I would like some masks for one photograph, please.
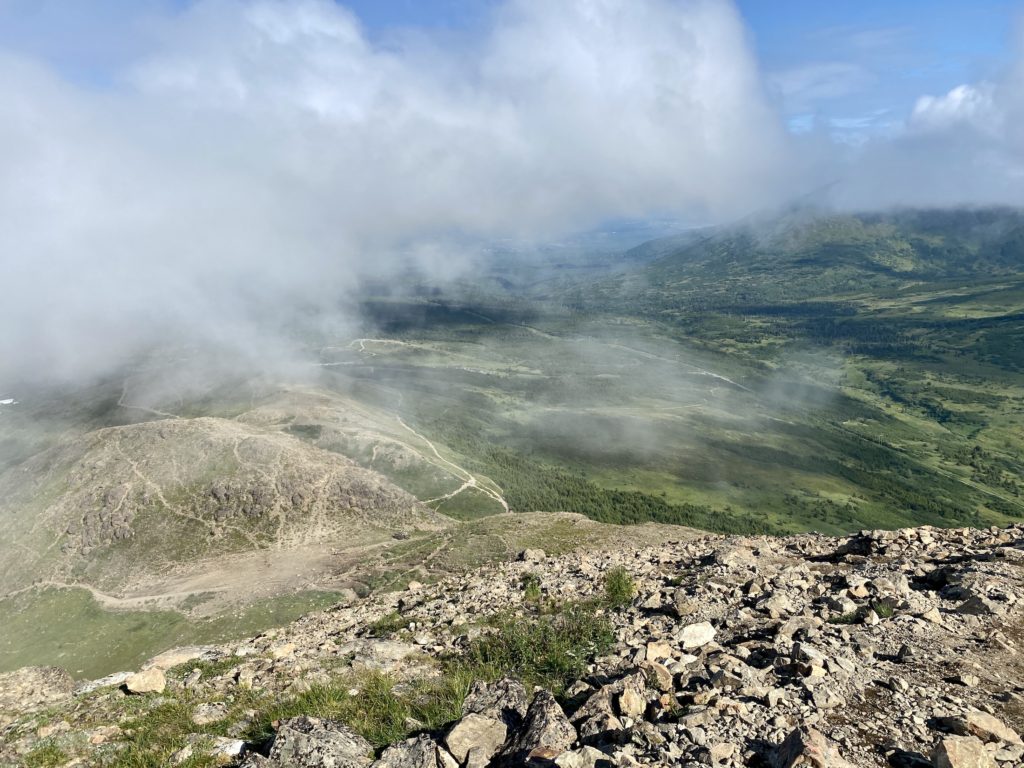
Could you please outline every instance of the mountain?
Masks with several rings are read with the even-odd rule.
[[[1024,707],[1020,685],[1024,668],[1024,525],[996,529],[912,529],[865,532],[849,536],[725,537],[680,530],[645,544],[619,540],[557,555],[537,549],[427,585],[409,581],[404,588],[306,616],[286,626],[232,643],[172,649],[121,673],[77,684],[61,669],[32,667],[0,675],[0,766],[64,765],[76,760],[103,766],[170,765],[258,768],[521,766],[688,765],[859,768],[894,766],[1011,768],[1024,759]]]
[[[281,560],[290,552],[334,546],[355,547],[376,544],[397,534],[443,530],[448,522],[378,474],[338,454],[319,449],[291,435],[221,418],[161,420],[97,430],[45,451],[0,475],[0,520],[0,576],[8,590],[37,581],[84,583],[111,594],[151,589],[157,584],[223,568],[225,556],[264,553]]]
[[[107,381],[59,390],[17,386],[4,410],[0,453],[0,668],[58,660],[79,677],[104,672],[176,643],[214,642],[264,630],[320,606],[394,588],[412,578],[426,583],[537,544],[552,552],[685,527],[735,534],[843,533],[910,526],[1007,525],[1024,517],[1024,277],[1020,256],[1020,212],[972,210],[836,216],[804,211],[656,240],[612,266],[574,270],[540,289],[419,290],[364,297],[364,326],[303,340],[301,383],[235,373],[189,377],[187,350],[158,351]]]
[[[774,218],[755,218],[736,224],[648,242],[626,254],[650,263],[618,279],[627,293],[657,286],[677,299],[701,293],[704,300],[727,302],[793,301],[832,297],[847,292],[897,290],[908,281],[983,281],[1018,276],[1024,268],[1024,212],[1012,209],[916,210],[854,215],[829,215],[813,211],[796,211]]]

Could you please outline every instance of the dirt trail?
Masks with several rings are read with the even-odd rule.
[[[463,486],[441,499],[447,499],[471,487],[476,488],[500,504],[505,512],[509,512],[509,505],[501,493],[479,483],[475,475],[464,468],[443,457],[432,442],[424,436],[417,432],[405,423],[400,416],[395,416],[401,426],[427,445],[436,458],[453,469],[455,475],[464,481]]]
[[[81,589],[87,591],[102,608],[109,610],[144,610],[151,609],[154,602],[177,602],[193,595],[227,591],[229,587],[211,587],[193,590],[126,597],[119,597],[105,593],[86,583],[73,583],[51,580],[44,580],[8,593],[3,598],[12,597],[38,588]]]
[[[177,419],[181,418],[179,415],[138,405],[130,404],[125,402],[128,394],[128,385],[127,380],[123,384],[121,395],[117,403],[118,406],[127,409],[139,410],[146,413],[164,418],[168,418]]]
[[[671,358],[665,357],[649,352],[617,343],[606,343],[606,346],[631,352],[648,358],[679,365],[684,365],[692,369],[693,373],[714,378],[725,382],[744,391],[754,393],[751,389],[722,375],[713,372],[690,363]]]

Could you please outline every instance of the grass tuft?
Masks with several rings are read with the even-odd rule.
[[[342,721],[359,733],[378,749],[403,739],[410,733],[409,720],[419,721],[428,729],[439,728],[461,717],[462,704],[472,680],[465,676],[458,675],[421,681],[401,686],[389,675],[375,671],[360,676],[342,679],[326,685],[317,685],[292,698],[275,701],[261,710],[245,736],[254,741],[264,741],[273,734],[272,722],[302,715]]]
[[[277,698],[254,690],[236,690],[227,697],[228,715],[215,723],[198,726],[191,720],[196,704],[207,702],[200,690],[176,690],[161,698],[133,697],[124,700],[124,735],[120,750],[106,756],[98,764],[108,768],[163,768],[193,734],[210,737],[227,734],[242,722],[249,722],[241,737],[258,744],[273,735],[273,722],[303,715],[342,721],[369,741],[377,751],[406,737],[417,729],[438,730],[461,717],[464,699],[473,682],[509,676],[519,678],[528,687],[540,684],[559,695],[569,683],[585,675],[587,664],[597,655],[607,652],[614,642],[614,631],[599,602],[558,604],[551,602],[538,607],[530,617],[503,615],[492,621],[489,632],[471,642],[467,652],[440,660],[440,674],[402,683],[379,671],[343,674],[328,683],[315,685],[300,694]],[[53,749],[41,747],[32,765],[41,768],[63,764]],[[206,674],[226,668],[227,659],[182,666],[175,672],[186,674],[195,665]],[[208,768],[214,760],[200,753],[181,764],[186,768]],[[392,614],[384,623],[391,628],[398,624]]]
[[[534,603],[538,602],[541,598],[541,584],[540,577],[535,573],[530,572],[524,574],[521,579],[521,585],[523,589],[524,598],[527,602]]]
[[[381,637],[395,633],[408,627],[412,620],[410,618],[402,616],[399,612],[395,611],[386,615],[369,625],[368,632],[371,636],[377,637]]]
[[[594,604],[569,604],[560,608],[557,613],[541,616],[525,621],[520,617],[503,617],[496,620],[496,631],[473,640],[462,664],[467,664],[477,677],[488,679],[509,676],[520,678],[528,687],[538,685],[550,689],[558,696],[571,681],[584,677],[589,660],[608,651],[614,641],[614,632],[607,618],[599,614]]]
[[[69,757],[65,751],[55,744],[51,743],[47,743],[33,749],[24,756],[24,765],[28,768],[56,768],[63,765],[68,761]]]
[[[613,567],[606,573],[604,582],[605,594],[608,603],[611,607],[620,609],[629,606],[636,592],[635,583],[624,567]]]

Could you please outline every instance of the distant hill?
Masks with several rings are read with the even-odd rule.
[[[394,532],[443,529],[448,522],[380,475],[336,453],[318,448],[291,435],[221,418],[163,420],[97,430],[46,451],[0,475],[0,578],[9,590],[37,579],[83,582],[105,591],[120,592],[152,581],[207,570],[219,556],[258,551],[280,552],[339,542],[348,547],[390,538]]]
[[[754,218],[735,225],[708,229],[648,242],[626,253],[624,259],[641,263],[637,269],[599,285],[605,297],[644,295],[646,299],[671,291],[674,300],[699,293],[701,300],[727,304],[745,301],[795,301],[814,297],[834,298],[837,293],[892,290],[911,280],[940,281],[989,279],[1019,275],[1024,269],[1024,212],[1011,209],[967,209],[963,210],[916,210],[850,215],[824,215],[810,211],[797,211],[772,219]]]

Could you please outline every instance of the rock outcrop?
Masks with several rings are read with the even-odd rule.
[[[1018,768],[1024,764],[1024,652],[1024,525],[1000,529],[874,531],[836,539],[811,534],[782,538],[709,536],[655,546],[553,556],[532,552],[520,559],[309,616],[238,646],[211,649],[167,673],[167,689],[154,702],[188,694],[195,730],[193,749],[247,766],[415,768],[554,765],[564,768],[651,765],[799,768],[843,768],[858,766]],[[529,690],[512,677],[471,685],[459,716],[435,728],[408,719],[402,741],[376,750],[347,723],[305,715],[276,722],[273,738],[238,742],[246,723],[207,733],[204,724],[219,724],[244,696],[294,697],[347,674],[383,673],[399,685],[437,675],[440,661],[460,657],[476,639],[495,631],[485,617],[500,614],[527,622],[541,610],[523,595],[526,574],[549,614],[563,604],[586,605],[606,619],[614,636],[610,652],[586,659],[585,672],[557,691]],[[131,736],[107,730],[98,745],[90,742],[125,695],[118,689],[43,684],[46,694],[0,680],[0,706],[9,711],[0,739],[0,765],[11,765],[48,740],[83,745],[75,754],[122,749]],[[635,598],[624,608],[600,603],[605,572],[625,568],[635,584]],[[52,706],[56,724],[41,726],[19,713],[20,697]]]

